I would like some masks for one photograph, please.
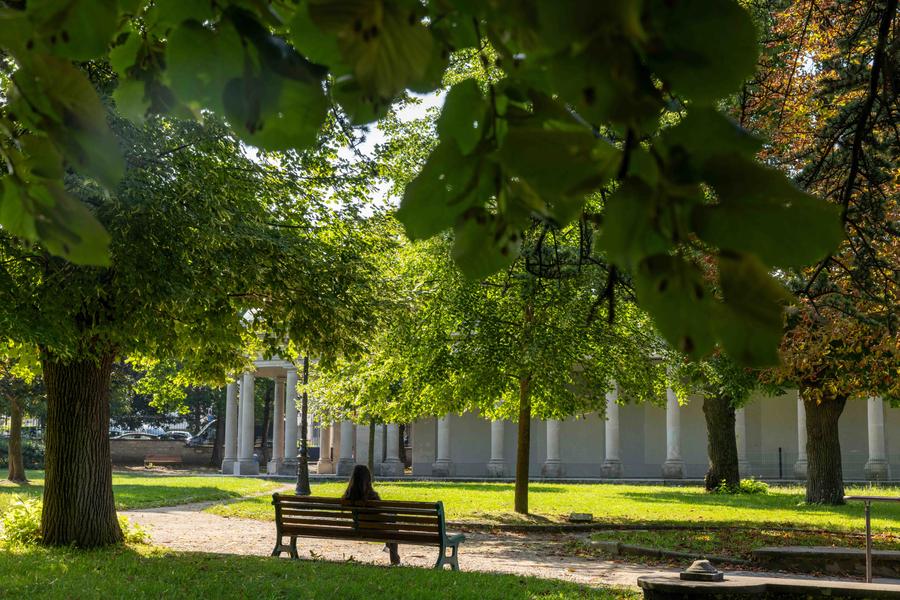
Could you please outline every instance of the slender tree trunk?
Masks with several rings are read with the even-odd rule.
[[[806,415],[808,467],[807,474],[807,488],[806,499],[807,503],[837,505],[844,504],[844,493],[838,423],[847,401],[846,397],[827,399],[820,403],[804,400]]]
[[[309,376],[309,361],[308,356],[304,356],[302,382],[304,389],[301,399],[300,422],[300,452],[298,462],[298,474],[295,492],[298,495],[309,496],[311,492],[309,477],[308,436],[307,438],[308,410],[308,394],[306,390]],[[320,458],[322,450],[320,447]]]
[[[401,424],[398,428],[399,430],[398,440],[399,448],[399,456],[400,460],[403,464],[405,470],[407,460],[405,440],[406,430],[406,425]]]
[[[713,491],[717,489],[723,484],[731,489],[737,489],[740,484],[739,466],[735,433],[735,410],[730,397],[724,396],[714,396],[706,395],[703,401],[703,410],[707,426],[708,452],[710,466],[705,478],[705,486],[707,491]]]
[[[530,446],[531,409],[530,400],[530,377],[521,377],[519,383],[519,409],[515,490],[514,510],[522,514],[528,514],[528,492],[529,480]]]
[[[123,538],[116,514],[112,486],[112,470],[109,440],[109,387],[113,356],[107,353],[96,360],[84,359],[68,362],[42,351],[41,358],[47,394],[47,423],[45,439],[45,481],[41,529],[43,544],[55,546],[97,547],[121,542]]]
[[[264,397],[264,403],[262,421],[260,460],[260,466],[264,467],[267,463],[269,459],[268,447],[269,435],[268,437],[270,414],[270,408],[272,400],[272,395],[274,391],[272,387],[267,387]]]
[[[210,462],[210,466],[220,466],[223,459],[224,451],[224,419],[223,415],[224,411],[220,411],[217,403],[215,408],[216,410],[216,418],[214,439]]]
[[[369,425],[368,438],[368,455],[367,466],[374,479],[375,471],[374,453],[375,445],[375,421],[371,420]]]
[[[22,439],[22,422],[23,416],[21,408],[17,399],[12,393],[9,397],[10,407],[10,419],[8,469],[8,480],[15,483],[27,483],[27,479],[24,466]]]

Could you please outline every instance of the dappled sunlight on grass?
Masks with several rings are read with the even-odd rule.
[[[529,504],[532,515],[524,516],[512,512],[514,487],[508,483],[378,482],[376,486],[383,499],[429,501],[443,500],[448,520],[499,523],[530,523],[563,522],[571,512],[593,513],[595,521],[613,524],[635,524],[648,523],[698,526],[714,524],[805,528],[860,532],[864,525],[861,506],[852,504],[836,507],[804,504],[804,489],[799,487],[771,488],[769,494],[749,495],[708,494],[699,486],[649,486],[606,484],[553,484],[535,483],[530,486]],[[275,519],[269,498],[256,498],[206,509],[214,514],[268,520]],[[878,505],[874,512],[873,526],[877,529],[900,527],[900,505]],[[344,483],[313,484],[313,495],[340,496]],[[896,488],[887,488],[878,492],[887,495],[900,495]]]
[[[281,483],[261,479],[218,476],[162,475],[122,473],[113,473],[113,488],[117,509],[122,510],[183,504],[196,502],[225,500],[275,490],[282,487]],[[43,493],[43,473],[39,471],[28,471],[30,485],[17,485],[7,482],[0,486],[0,511],[11,502],[15,496],[37,497]]]
[[[0,553],[1,595],[17,598],[156,598],[182,596],[194,598],[395,598],[431,600],[449,599],[510,600],[542,599],[546,600],[640,598],[637,590],[595,589],[564,582],[511,575],[444,571],[416,568],[394,568],[313,560],[291,561],[277,558],[178,552],[146,546],[122,546],[93,552],[68,549],[19,548]]]

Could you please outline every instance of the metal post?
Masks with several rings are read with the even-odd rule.
[[[865,502],[865,515],[866,537],[866,583],[872,583],[872,549],[871,526],[870,513],[871,501],[867,500]]]

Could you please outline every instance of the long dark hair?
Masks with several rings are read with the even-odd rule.
[[[380,498],[373,488],[371,473],[366,465],[359,464],[355,466],[350,477],[347,487],[342,497],[345,500],[353,501],[376,500]]]

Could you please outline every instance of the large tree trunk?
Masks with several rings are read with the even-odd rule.
[[[17,483],[27,483],[27,479],[24,467],[22,440],[22,422],[23,416],[21,408],[18,401],[14,395],[10,394],[9,398],[10,406],[10,421],[9,442],[8,449],[9,453],[8,460],[8,480]]]
[[[308,445],[309,441],[307,435],[308,413],[308,394],[306,388],[309,377],[309,361],[308,356],[304,356],[302,382],[304,389],[301,399],[300,422],[300,452],[298,462],[298,473],[295,491],[297,495],[307,496],[311,495],[311,491],[309,479],[309,464]],[[320,446],[320,459],[323,450]]]
[[[807,488],[806,499],[807,503],[835,505],[844,504],[844,493],[838,423],[847,401],[846,397],[827,399],[820,403],[804,400],[806,415],[808,468],[807,473]]]
[[[517,451],[514,509],[517,513],[528,514],[528,494],[529,478],[531,413],[530,396],[530,377],[522,377],[519,383],[520,388]]]
[[[738,490],[740,483],[740,479],[737,448],[735,433],[735,410],[730,397],[724,396],[712,396],[706,395],[703,401],[703,410],[705,417],[707,429],[708,453],[710,464],[705,479],[705,486],[707,491],[714,491],[724,484],[728,488]]]
[[[113,355],[103,355],[98,360],[84,359],[68,362],[42,351],[41,359],[47,394],[47,423],[45,439],[45,481],[41,530],[43,544],[57,546],[97,547],[122,542],[123,536],[116,515],[112,486],[112,470],[109,440],[109,387]]]

